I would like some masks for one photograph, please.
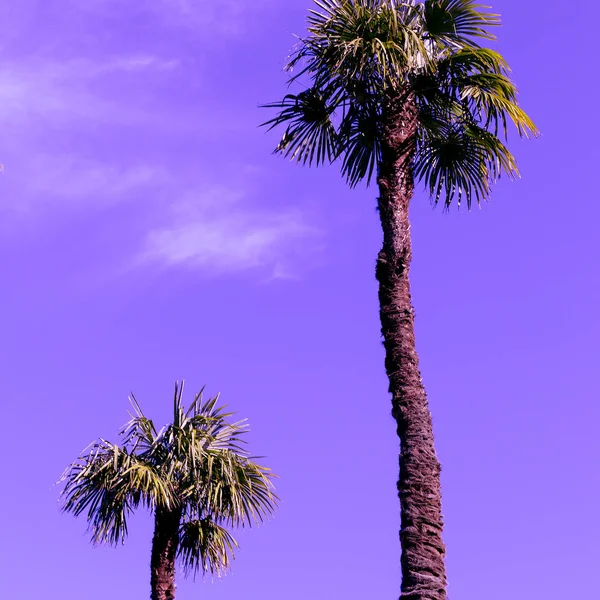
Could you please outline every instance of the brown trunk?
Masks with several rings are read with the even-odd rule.
[[[408,92],[389,99],[384,111],[386,128],[383,133],[382,156],[378,179],[380,193],[379,210],[383,232],[383,245],[378,257],[376,274],[379,285],[380,314],[386,355],[386,368],[392,396],[392,412],[397,424],[397,432],[400,439],[400,477],[397,485],[401,508],[401,523],[400,538],[402,551],[401,562],[402,575],[401,600],[444,600],[446,596],[445,549],[442,537],[443,524],[441,510],[440,467],[434,447],[431,417],[419,367],[415,345],[414,316],[410,295],[409,270],[412,255],[410,238],[409,205],[413,192],[412,161],[417,123],[417,110],[412,95]]]
[[[181,518],[181,510],[168,510],[157,508],[155,512],[155,527],[152,545],[151,566],[151,600],[175,600],[175,562],[178,544],[178,535]]]

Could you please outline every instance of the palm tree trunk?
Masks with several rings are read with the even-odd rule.
[[[157,508],[155,512],[155,525],[152,545],[151,564],[151,600],[175,600],[175,562],[178,544],[181,515],[181,510],[169,510]]]
[[[409,271],[412,254],[410,237],[409,206],[413,191],[412,162],[418,115],[412,94],[407,92],[389,98],[384,110],[386,128],[383,133],[382,156],[378,178],[380,196],[378,204],[383,233],[383,245],[378,257],[376,274],[379,285],[380,315],[386,355],[386,368],[392,400],[392,412],[397,424],[397,432],[400,439],[400,475],[397,486],[401,507],[401,523],[400,538],[402,551],[401,562],[402,575],[401,600],[442,600],[446,598],[445,548],[442,538],[443,521],[441,511],[440,466],[435,452],[431,417],[424,387],[422,382],[415,345],[414,316],[410,292]]]

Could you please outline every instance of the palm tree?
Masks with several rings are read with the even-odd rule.
[[[232,415],[217,405],[218,396],[205,401],[201,390],[186,412],[182,403],[183,383],[175,385],[173,422],[157,432],[153,422],[145,417],[134,396],[130,398],[135,413],[121,431],[122,446],[101,439],[91,445],[64,473],[63,510],[77,516],[86,512],[93,542],[116,545],[127,537],[127,518],[134,509],[144,506],[154,513],[154,531],[151,556],[151,600],[170,600],[175,598],[175,564],[178,559],[186,574],[200,572],[220,575],[228,570],[237,544],[227,527],[251,525],[270,515],[276,506],[277,499],[273,492],[272,471],[255,463],[244,449],[244,435],[248,430],[244,421],[232,423],[227,420]]]
[[[400,474],[397,486],[401,509],[402,584],[400,597],[410,600],[440,600],[446,597],[445,547],[442,538],[440,466],[435,452],[431,418],[415,349],[414,320],[409,281],[411,254],[409,207],[416,181],[423,181],[435,204],[479,203],[488,197],[492,185],[503,173],[512,178],[518,175],[515,159],[504,144],[508,122],[512,122],[521,136],[537,135],[536,126],[517,104],[517,91],[504,58],[495,51],[478,46],[477,40],[495,40],[488,27],[500,25],[499,16],[470,0],[314,0],[317,7],[309,12],[307,37],[300,39],[287,66],[291,82],[305,85],[300,93],[285,95],[282,101],[265,105],[278,113],[264,125],[286,127],[276,151],[306,165],[340,161],[342,173],[351,187],[375,177],[379,188],[378,207],[384,242],[377,258],[376,275],[379,285],[380,316],[386,356],[385,363],[400,446]]]

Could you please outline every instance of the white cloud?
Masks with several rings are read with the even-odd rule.
[[[26,190],[37,197],[45,195],[58,196],[62,199],[87,201],[90,196],[100,197],[106,200],[121,196],[132,190],[149,185],[155,186],[167,181],[167,174],[164,168],[144,164],[125,166],[118,166],[86,159],[71,155],[63,155],[55,157],[38,156],[35,161],[24,167],[29,167],[26,173],[21,172],[23,180],[27,179]]]
[[[300,210],[272,211],[254,209],[240,193],[220,188],[216,188],[207,192],[188,197],[173,208],[173,224],[150,231],[139,259],[141,263],[157,263],[169,266],[178,265],[201,269],[210,272],[228,272],[262,268],[269,270],[272,277],[290,277],[299,254],[307,255],[318,249],[319,230],[308,222]]]
[[[106,207],[118,202],[128,201],[139,196],[138,192],[145,189],[158,190],[161,186],[170,184],[170,178],[165,168],[146,164],[120,165],[106,163],[66,154],[55,156],[35,154],[4,166],[2,177],[3,210],[24,214],[34,212],[45,212],[60,206],[62,209],[97,207]]]
[[[99,73],[105,71],[114,71],[118,70],[127,71],[145,70],[150,69],[161,71],[171,70],[177,67],[181,61],[171,59],[171,60],[162,59],[158,57],[149,55],[134,55],[132,56],[123,56],[114,58],[103,63],[96,63],[96,72]]]
[[[1,159],[6,171],[2,182],[4,199],[3,209],[29,211],[33,208],[55,204],[58,200],[72,202],[78,200],[103,205],[121,198],[133,190],[166,182],[167,176],[165,168],[132,161],[117,160],[104,150],[99,151],[89,144],[101,123],[110,124],[116,133],[120,124],[133,124],[146,118],[138,106],[124,104],[120,96],[99,92],[97,84],[105,77],[118,77],[122,72],[128,79],[137,73],[142,75],[149,71],[172,71],[179,62],[142,54],[108,57],[103,60],[77,59],[62,62],[50,59],[8,63],[0,66],[0,120],[5,138]],[[64,138],[84,141],[83,147],[97,155],[93,159],[65,150]],[[83,126],[87,125],[93,136],[88,136]],[[113,88],[119,89],[119,81],[111,82]]]
[[[144,265],[181,266],[214,273],[254,270],[275,278],[293,277],[309,256],[320,249],[320,232],[302,210],[256,207],[245,185],[253,175],[236,170],[238,179],[225,181],[237,189],[214,188],[186,194],[185,189],[197,189],[199,174],[195,149],[202,134],[225,136],[230,130],[239,133],[234,114],[220,119],[212,108],[209,119],[197,119],[202,101],[196,87],[198,72],[195,56],[174,60],[141,52],[126,55],[60,60],[50,54],[0,64],[0,119],[6,142],[0,161],[7,172],[1,177],[3,208],[27,218],[43,215],[36,223],[47,225],[51,211],[104,207],[145,197],[151,202],[139,203],[135,232],[140,238],[136,256],[125,268]],[[140,0],[142,10],[156,14],[158,26],[193,26],[194,35],[201,30],[213,36],[233,34],[271,0],[252,2],[232,0]],[[100,10],[132,6],[127,0],[70,0],[78,8]],[[193,112],[188,109],[190,97],[173,93],[183,85],[194,95]],[[154,218],[154,229],[144,226]]]
[[[209,28],[212,34],[219,34],[236,35],[243,32],[250,18],[269,4],[273,0],[139,0],[136,4],[136,9],[154,15],[160,22],[184,28]],[[121,12],[132,4],[130,0],[72,0],[77,8],[81,9],[108,12]]]
[[[24,120],[28,122],[33,118],[46,118],[60,116],[70,118],[109,115],[113,118],[119,114],[114,111],[114,104],[100,94],[90,91],[89,85],[92,80],[121,73],[143,72],[148,70],[161,71],[170,71],[178,66],[178,62],[147,55],[134,55],[130,56],[111,57],[104,60],[76,59],[68,61],[48,60],[4,64],[0,69],[0,120],[13,123],[17,120]]]

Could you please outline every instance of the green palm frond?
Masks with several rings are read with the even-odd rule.
[[[351,187],[355,187],[359,182],[365,179],[369,183],[376,170],[381,158],[380,127],[380,109],[372,104],[362,105],[355,103],[349,109],[347,114],[340,127],[340,149],[343,149],[343,156],[342,173]]]
[[[297,95],[287,94],[281,102],[268,105],[265,107],[282,109],[278,116],[264,123],[271,129],[282,124],[287,124],[286,131],[275,151],[298,162],[318,165],[331,160],[335,153],[337,142],[335,130],[331,119],[336,106],[329,102],[327,97],[316,88],[310,88]]]
[[[219,396],[216,396],[205,404],[204,397],[204,391],[205,387],[202,388],[195,396],[186,413],[186,417],[189,418],[193,416],[201,415],[209,413],[209,416],[216,416],[217,411],[213,411]],[[183,381],[181,385],[183,387]]]
[[[501,54],[489,48],[473,47],[464,47],[456,50],[439,61],[436,67],[437,73],[466,74],[472,72],[484,73],[489,72],[507,75],[510,71],[507,62]]]
[[[237,542],[227,529],[218,524],[212,518],[206,518],[186,522],[180,527],[178,557],[186,573],[209,573],[220,577],[230,569],[235,550],[238,546]]]
[[[489,8],[469,0],[426,0],[423,4],[423,30],[425,34],[437,43],[459,47],[474,45],[473,37],[489,40],[494,40],[495,36],[486,28],[500,25],[500,15],[485,12],[481,9]]]
[[[443,196],[444,205],[448,208],[455,197],[459,206],[464,197],[469,209],[475,199],[478,205],[489,196],[491,185],[499,179],[502,173],[506,173],[511,179],[519,175],[513,156],[496,136],[474,124],[457,125],[440,129],[430,136],[425,135],[420,141],[415,162],[415,177],[424,182],[436,205]]]
[[[445,207],[455,198],[459,206],[464,197],[469,208],[474,200],[479,203],[488,197],[492,186],[503,173],[514,179],[518,174],[515,159],[498,136],[508,137],[508,122],[512,121],[521,137],[536,136],[538,132],[531,119],[518,105],[516,87],[508,76],[508,66],[500,54],[488,49],[478,48],[464,48],[440,60],[435,71],[414,76],[412,86],[419,106],[420,118],[419,149],[414,158],[415,177],[424,181],[436,204],[443,194]]]
[[[150,507],[157,505],[169,506],[174,500],[170,487],[152,467],[123,447],[101,440],[95,444],[66,470],[61,479],[67,483],[62,491],[63,503],[63,510],[78,516],[87,511],[88,524],[94,543],[103,543],[116,544],[127,536],[127,516],[141,504]]]
[[[132,453],[138,450],[148,450],[152,445],[157,434],[156,429],[152,420],[146,418],[135,396],[131,394],[129,399],[133,409],[133,414],[131,419],[122,429],[118,435],[123,438],[124,446],[132,449]]]
[[[492,50],[481,48],[467,48],[454,53],[439,63],[436,76],[438,94],[451,98],[462,105],[463,109],[469,113],[470,118],[497,135],[502,134],[505,139],[508,135],[507,122],[511,120],[521,137],[537,136],[539,132],[533,122],[518,104],[516,87],[509,77],[509,68],[502,56]]]
[[[206,464],[205,484],[199,490],[192,481],[187,491],[191,497],[197,497],[200,491],[205,497],[205,502],[213,508],[214,514],[225,520],[233,526],[243,526],[261,522],[271,514],[277,505],[278,500],[273,490],[272,480],[273,476],[270,470],[257,464],[248,458],[239,456],[235,453],[226,451],[208,452]]]
[[[311,36],[302,43],[289,65],[294,66],[301,61],[306,64],[301,73],[309,73],[318,87],[328,84],[331,78],[340,78],[341,83],[347,84],[356,79],[376,81],[384,88],[396,85],[393,73],[401,71],[418,59],[423,59],[427,54],[424,40],[407,21],[407,11],[414,10],[410,2],[380,1],[364,0],[360,1],[346,0],[314,0],[319,9],[309,11],[308,30]]]
[[[479,48],[465,48],[438,62],[436,72],[419,75],[413,79],[413,87],[420,103],[454,106],[452,112],[456,115],[456,106],[460,106],[460,110],[467,119],[477,123],[497,135],[501,134],[506,138],[508,134],[507,122],[512,121],[521,137],[535,136],[539,133],[533,122],[523,110],[518,106],[516,85],[508,77],[508,66],[502,56],[492,50]]]
[[[461,97],[471,113],[479,116],[486,128],[491,128],[495,135],[502,133],[505,139],[508,135],[507,121],[511,120],[521,137],[529,137],[538,135],[537,129],[530,117],[518,106],[516,98],[517,92],[515,85],[506,76],[495,73],[476,73],[465,77],[458,81]]]

